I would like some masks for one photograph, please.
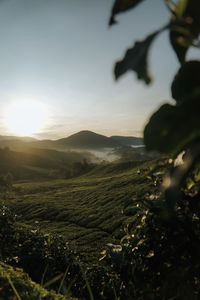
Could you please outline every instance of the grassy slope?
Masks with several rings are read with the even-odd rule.
[[[26,149],[27,152],[19,152],[6,149],[0,149],[0,174],[4,174],[10,172],[13,176],[14,181],[33,181],[48,180],[60,178],[64,178],[65,174],[65,169],[69,168],[73,163],[78,162],[83,162],[84,158],[90,161],[93,157],[90,153],[82,152],[82,153],[70,151],[66,152],[62,152],[54,150],[42,149]]]
[[[85,260],[89,260],[95,256],[99,257],[101,250],[107,242],[111,242],[118,243],[123,234],[122,225],[128,221],[128,212],[133,204],[133,197],[139,199],[144,196],[146,192],[153,191],[154,187],[151,181],[146,178],[147,172],[156,162],[145,162],[143,163],[127,163],[103,165],[98,166],[89,173],[80,177],[68,180],[57,180],[44,182],[17,184],[14,187],[14,195],[7,203],[19,216],[19,221],[29,225],[37,226],[46,232],[51,232],[61,234],[73,249],[74,247]],[[138,169],[144,170],[138,175]]]

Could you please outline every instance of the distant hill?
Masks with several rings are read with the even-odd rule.
[[[0,148],[4,148],[8,147],[12,150],[19,151],[26,151],[33,148],[42,149],[49,149],[61,151],[76,150],[98,150],[100,151],[106,148],[121,148],[124,146],[142,145],[143,143],[142,138],[135,137],[115,136],[108,137],[88,130],[84,130],[67,137],[56,140],[38,140],[31,137],[4,136],[0,136]]]
[[[60,140],[55,141],[56,145],[64,146],[65,147],[75,149],[73,148],[80,149],[93,149],[114,148],[122,146],[119,142],[109,137],[95,133],[91,131],[84,130],[70,136],[66,138],[58,139]]]
[[[122,145],[131,146],[136,145],[134,146],[138,145],[142,145],[144,144],[143,139],[144,138],[138,137],[122,136],[111,136],[111,138],[117,142],[121,143]]]

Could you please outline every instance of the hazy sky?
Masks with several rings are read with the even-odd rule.
[[[115,61],[122,57],[127,47],[132,46],[135,39],[142,40],[148,33],[167,22],[169,14],[162,0],[151,0],[145,1],[134,10],[118,16],[119,24],[108,29],[108,20],[113,0],[1,0],[0,5],[0,121],[0,134],[10,134],[9,130],[2,123],[4,111],[9,105],[18,101],[36,101],[45,104],[48,110],[49,118],[45,128],[36,136],[40,138],[59,138],[86,129],[107,135],[141,135],[143,127],[151,113],[166,100],[170,100],[170,93],[169,88],[171,79],[178,67],[177,60],[169,45],[167,32],[159,36],[153,44],[150,60],[151,72],[155,82],[149,87],[137,80],[134,74],[130,72],[116,83],[113,77],[113,66]],[[200,58],[199,52],[191,50],[188,56]]]

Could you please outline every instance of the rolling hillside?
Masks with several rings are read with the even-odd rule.
[[[151,180],[147,179],[147,174],[155,162],[132,163],[113,164],[108,164],[100,165],[85,175],[69,180],[58,180],[42,182],[19,184],[14,185],[14,192],[7,203],[15,212],[18,216],[18,222],[39,228],[46,233],[50,232],[60,234],[68,242],[69,246],[77,251],[84,261],[89,261],[98,258],[102,249],[104,249],[107,243],[119,243],[119,239],[124,235],[123,228],[131,217],[134,204],[134,199],[142,199],[149,190],[153,193],[156,189]]]
[[[82,152],[83,153],[74,152],[70,151],[66,152],[62,152],[54,150],[42,149],[28,149],[24,152],[13,151],[6,148],[0,150],[0,174],[11,173],[15,182],[19,180],[24,181],[47,180],[59,178],[64,178],[66,170],[70,169],[76,163],[80,163],[84,161],[90,161],[93,157],[91,154]]]

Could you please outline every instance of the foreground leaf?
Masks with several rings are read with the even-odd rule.
[[[174,78],[171,88],[172,96],[176,101],[179,105],[180,104],[184,101],[190,100],[191,96],[194,98],[200,96],[200,62],[198,61],[192,60],[194,61],[189,61],[183,64]]]
[[[175,14],[172,15],[170,35],[170,43],[176,54],[181,65],[185,60],[185,58],[188,48],[194,44],[200,33],[200,0],[179,0],[176,6],[175,10]],[[182,33],[174,30],[174,26],[182,28]],[[189,32],[189,34],[185,35],[184,31],[185,32]]]
[[[157,35],[162,31],[160,29],[147,37],[144,41],[139,42],[135,42],[135,44],[132,48],[128,49],[123,59],[122,60],[117,62],[114,69],[115,79],[117,79],[129,70],[135,71],[137,74],[138,79],[140,79],[144,80],[147,85],[151,82],[151,78],[148,71],[148,52],[152,42]]]
[[[192,140],[200,136],[200,120],[199,116],[200,106],[200,99],[194,99],[184,102],[181,106],[173,106],[168,104],[164,104],[151,118],[144,131],[144,142],[148,150],[155,150],[161,152],[175,155],[182,151]]]
[[[176,8],[175,12],[177,16],[177,17],[182,18],[183,15],[186,9],[188,2],[188,0],[179,0],[176,6]]]
[[[182,42],[185,37],[184,34],[181,33],[176,31],[170,30],[170,41],[171,45],[175,52],[179,61],[181,64],[185,61],[185,57],[189,47],[188,45],[183,44],[183,42]]]
[[[138,4],[144,0],[115,0],[115,2],[113,6],[109,22],[109,25],[112,25],[117,23],[116,18],[115,20],[115,15],[119,13],[130,9],[135,7]]]

